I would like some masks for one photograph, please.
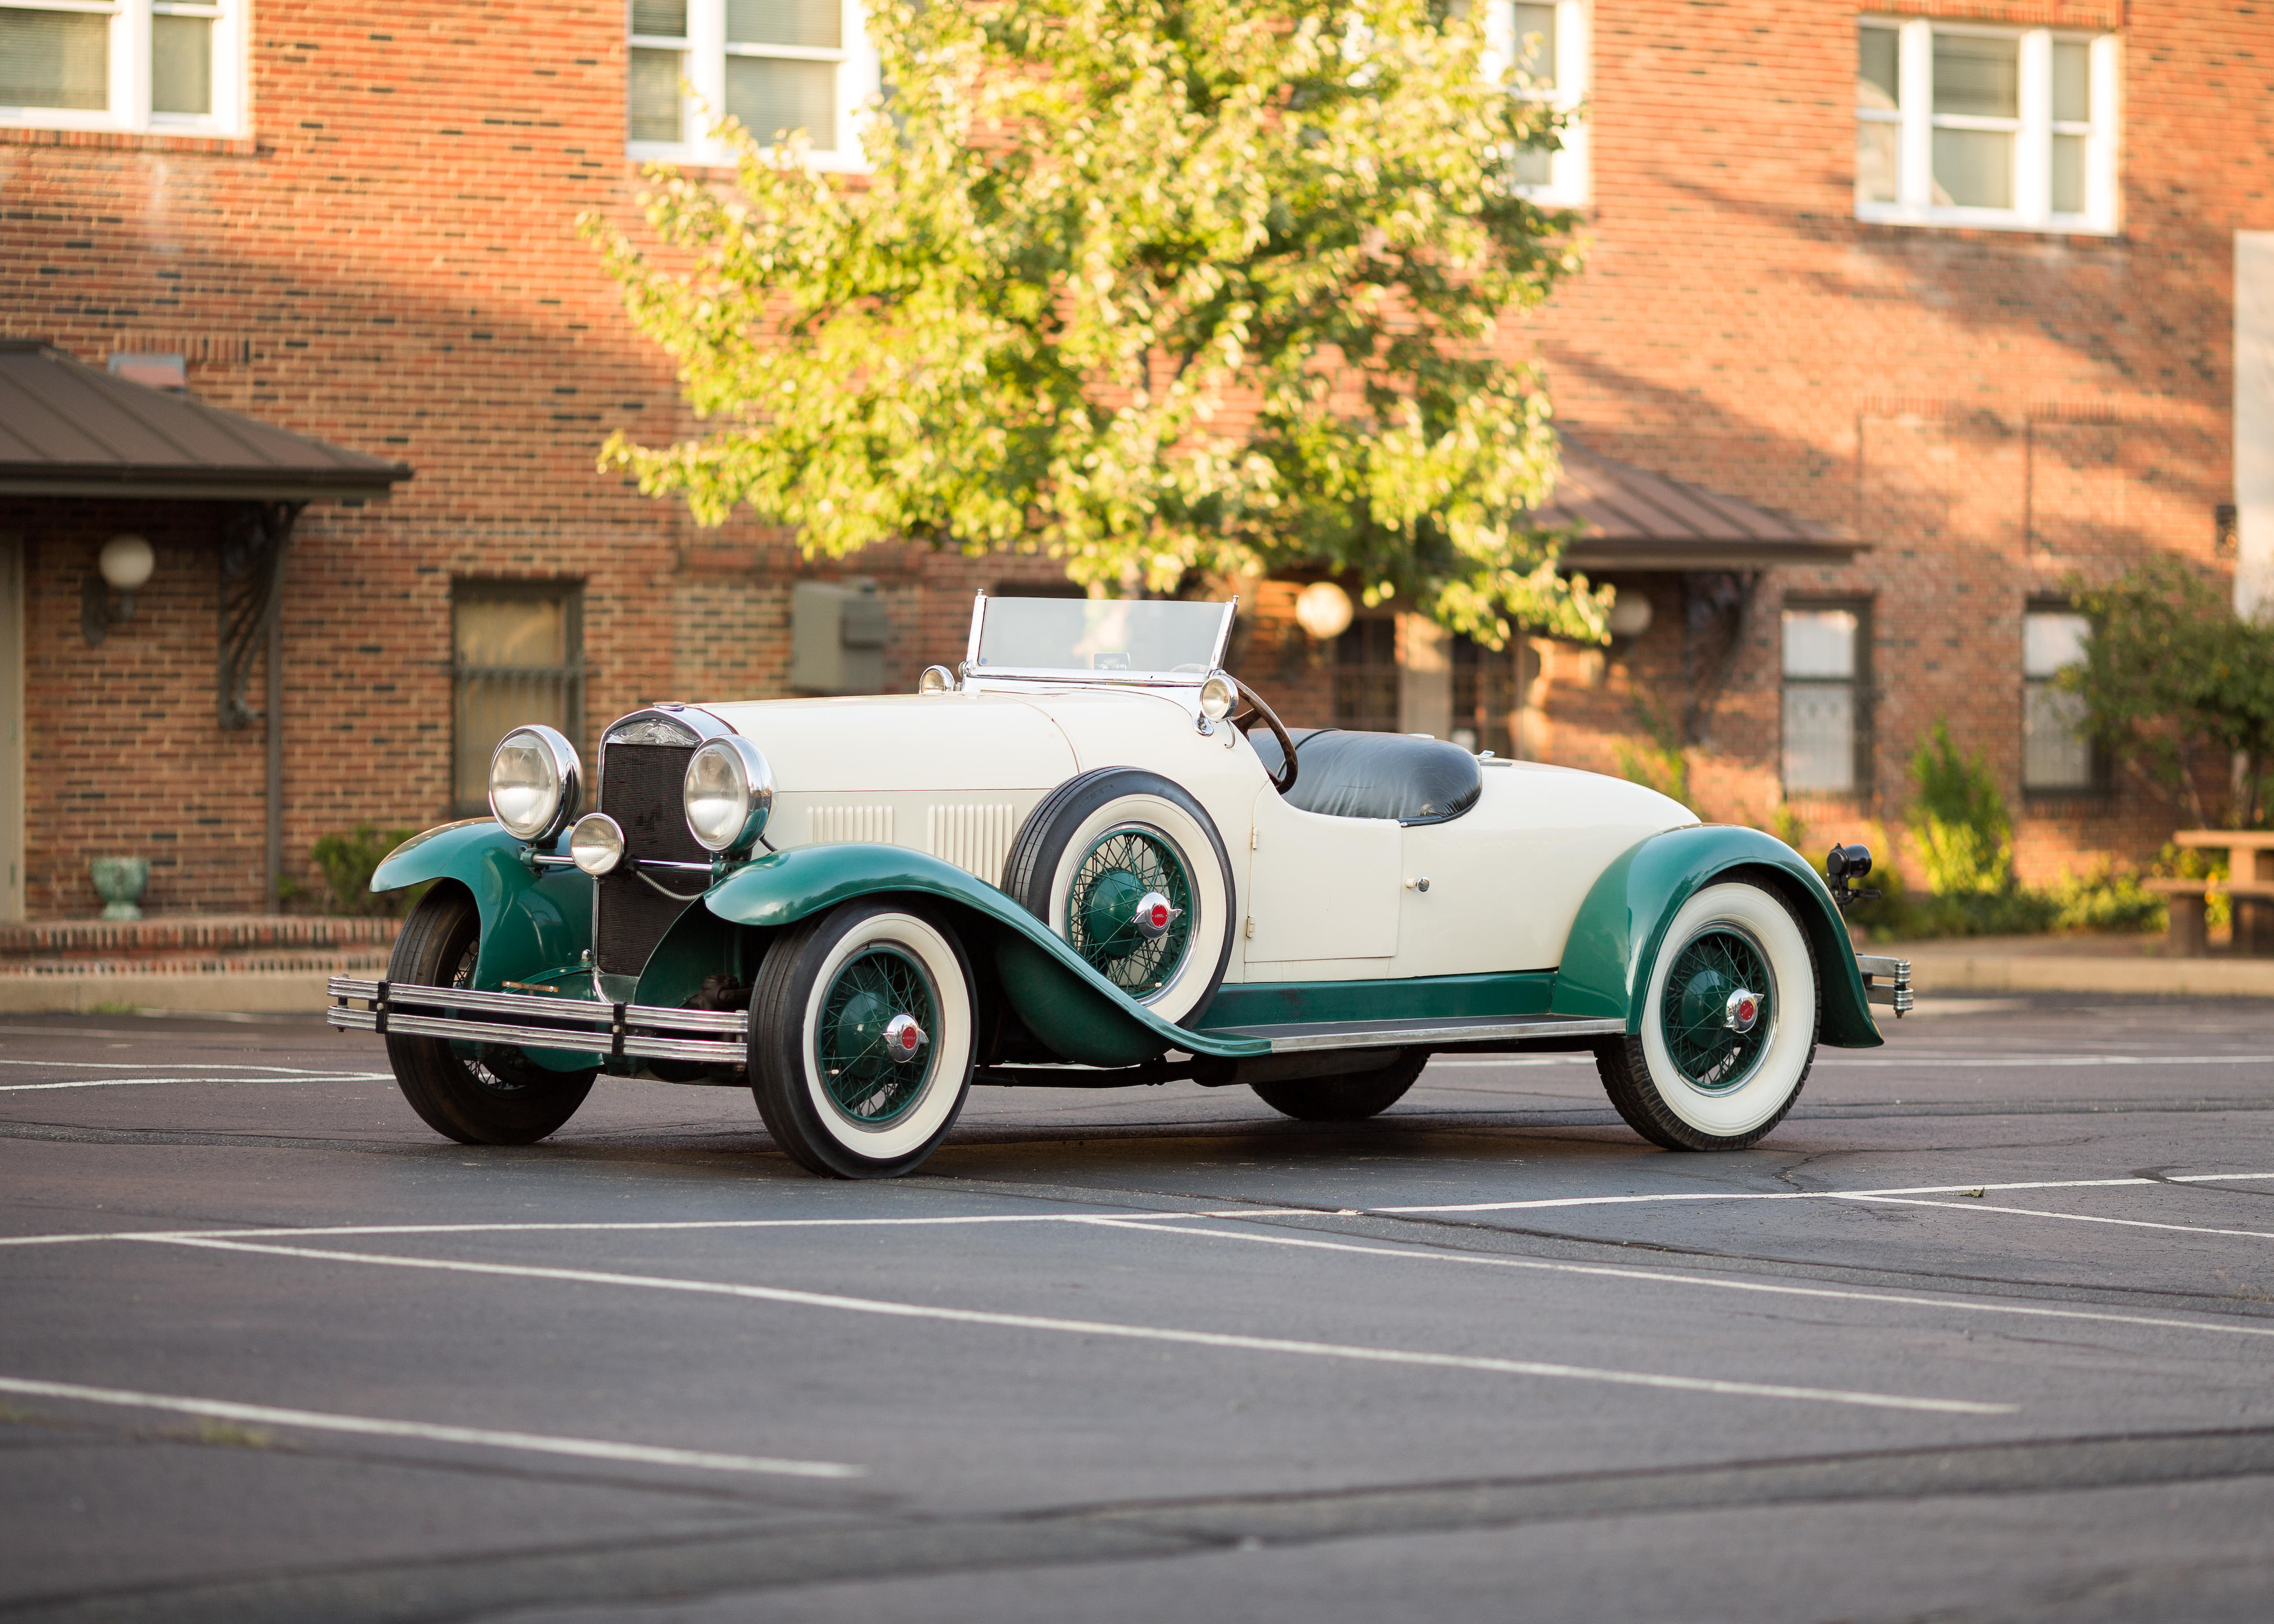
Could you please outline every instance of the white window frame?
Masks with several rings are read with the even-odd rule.
[[[1545,206],[1563,207],[1582,206],[1589,200],[1589,131],[1583,114],[1587,90],[1590,59],[1587,0],[1555,0],[1555,85],[1552,90],[1515,91],[1520,99],[1544,103],[1567,117],[1561,133],[1562,147],[1550,154],[1550,177],[1547,183],[1525,184],[1518,190],[1530,200]],[[1483,64],[1488,76],[1497,80],[1518,56],[1513,7],[1507,0],[1489,0]]]
[[[2118,172],[2120,46],[2118,34],[2071,29],[2003,27],[1930,19],[1864,15],[1855,22],[1897,32],[1901,97],[1896,113],[1856,109],[1856,121],[1898,125],[1898,198],[1892,202],[1856,199],[1856,218],[1875,223],[2008,229],[2106,236],[2120,230]],[[2013,39],[2020,42],[2018,117],[2014,120],[1936,114],[1932,111],[1932,38],[1937,33]],[[1937,127],[1999,130],[2015,133],[2014,207],[2004,210],[1933,203],[1932,140]],[[2087,44],[2090,124],[2057,123],[2052,118],[2053,41]],[[2055,214],[2052,207],[2052,139],[2056,133],[2085,137],[2086,208],[2082,214]]]
[[[244,19],[250,0],[4,0],[4,9],[93,14],[109,18],[108,109],[95,110],[0,105],[0,127],[232,137],[245,133],[246,84]],[[200,115],[152,112],[152,16],[174,13],[212,18],[210,113]]]
[[[679,50],[682,58],[681,78],[694,94],[681,100],[681,140],[672,143],[627,139],[627,154],[636,161],[700,165],[722,165],[733,162],[731,147],[708,135],[708,127],[725,109],[726,62],[729,55],[837,62],[839,69],[834,151],[808,151],[808,166],[824,171],[864,171],[868,168],[861,138],[870,113],[868,102],[881,85],[878,60],[865,30],[865,8],[861,0],[841,0],[840,49],[784,46],[728,46],[726,40],[727,0],[688,0],[687,35],[678,39],[629,34],[630,10],[628,0],[625,15],[629,48]],[[772,132],[750,132],[761,144],[771,141]]]

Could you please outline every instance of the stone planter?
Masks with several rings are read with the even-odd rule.
[[[143,918],[139,904],[149,879],[149,863],[147,858],[130,856],[109,856],[93,859],[90,865],[93,883],[106,903],[100,917],[107,921],[136,921]]]

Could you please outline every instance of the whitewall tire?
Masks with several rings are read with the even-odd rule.
[[[952,1126],[968,1093],[976,1049],[973,980],[963,949],[952,932],[927,915],[886,902],[853,902],[793,927],[770,946],[753,991],[750,1027],[750,1076],[757,1103],[770,1132],[788,1154],[813,1173],[847,1178],[893,1177],[912,1169],[929,1156]]]
[[[1660,944],[1644,993],[1639,1033],[1598,1049],[1599,1069],[1614,1106],[1638,1133],[1668,1149],[1742,1149],[1762,1139],[1789,1111],[1809,1075],[1818,1036],[1821,999],[1815,955],[1803,928],[1783,897],[1762,885],[1740,879],[1703,887],[1677,911]]]

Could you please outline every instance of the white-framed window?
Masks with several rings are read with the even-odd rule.
[[[2084,663],[2092,625],[2087,616],[2062,607],[2029,608],[2023,616],[2024,733],[2022,786],[2026,792],[2090,792],[2105,787],[2100,761],[2086,727],[2087,711],[2082,696],[2062,689],[2055,681],[2062,671]]]
[[[2118,41],[2116,35],[2044,28],[2016,29],[1930,20],[1865,18],[1857,26],[1856,214],[1869,222],[2108,234],[2117,229]]]
[[[1527,149],[1517,155],[1517,179],[1533,201],[1564,207],[1585,203],[1588,194],[1588,133],[1584,119],[1575,117],[1584,103],[1588,70],[1587,8],[1584,1],[1489,0],[1485,68],[1496,78],[1512,66],[1528,81],[1514,93],[1522,98],[1544,103],[1568,116],[1558,150]]]
[[[245,127],[242,19],[247,0],[0,0],[0,125],[234,135]]]
[[[1782,715],[1782,779],[1786,795],[1868,796],[1870,788],[1869,607],[1864,602],[1787,607],[1781,614]]]
[[[804,131],[813,167],[832,169],[859,169],[863,162],[859,134],[865,102],[879,86],[876,56],[866,39],[862,0],[629,0],[629,53],[627,90],[628,154],[637,159],[695,163],[725,162],[726,148],[707,137],[709,119],[721,113],[737,117],[760,143],[771,143],[785,132]]]

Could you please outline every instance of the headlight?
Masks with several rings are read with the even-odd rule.
[[[1239,698],[1237,685],[1228,677],[1219,673],[1209,676],[1201,686],[1199,696],[1200,710],[1210,720],[1222,720],[1236,708]]]
[[[568,845],[570,857],[578,868],[597,877],[614,870],[623,855],[626,846],[621,827],[607,815],[594,811],[579,819],[570,832]]]
[[[683,801],[689,829],[699,844],[712,853],[725,853],[746,848],[759,838],[772,807],[774,787],[771,767],[757,748],[738,735],[713,739],[697,749],[689,762],[683,782]]]
[[[920,675],[918,691],[921,695],[952,691],[957,687],[955,674],[944,665],[933,665],[926,667]]]
[[[489,777],[489,804],[499,823],[515,837],[531,843],[547,840],[558,834],[574,815],[580,791],[581,768],[576,748],[564,735],[546,726],[530,726],[513,730],[501,741],[493,754]]]

